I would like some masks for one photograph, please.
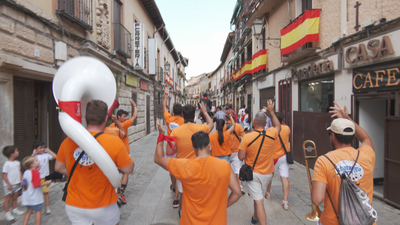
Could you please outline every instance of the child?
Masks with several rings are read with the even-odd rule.
[[[12,198],[12,206],[13,208],[12,213],[15,215],[23,215],[23,212],[17,209],[17,202],[18,192],[21,188],[21,180],[20,161],[15,160],[19,154],[17,147],[13,146],[6,146],[3,150],[3,155],[8,158],[8,159],[3,166],[3,181],[5,200],[4,199],[5,218],[7,221],[11,221],[15,219],[9,210],[9,202]]]
[[[49,160],[55,159],[57,155],[48,148],[45,148],[44,142],[40,141],[35,141],[33,145],[33,152],[32,156],[36,156],[40,164],[40,169],[38,169],[40,173],[41,183],[45,182],[45,177],[49,175]],[[46,214],[50,214],[51,212],[50,208],[49,207],[49,187],[50,186],[46,185],[42,187],[42,191],[43,193],[46,210]]]
[[[36,221],[36,225],[41,225],[41,212],[43,200],[43,194],[40,187],[48,186],[51,182],[50,180],[41,183],[40,174],[38,171],[40,168],[40,164],[37,158],[33,156],[28,156],[23,159],[22,164],[26,170],[23,175],[22,188],[23,191],[22,196],[22,205],[26,206],[27,210],[23,221],[23,225],[27,225],[31,214],[35,210]]]

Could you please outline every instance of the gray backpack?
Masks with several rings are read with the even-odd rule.
[[[339,222],[339,225],[371,225],[378,220],[378,216],[376,211],[370,203],[370,200],[367,194],[349,178],[357,162],[360,152],[358,151],[357,157],[353,166],[351,170],[348,174],[344,173],[340,173],[335,164],[325,155],[322,155],[325,157],[331,162],[340,177],[341,181],[338,207],[339,211],[339,215],[338,215],[328,191],[326,190],[331,203]]]

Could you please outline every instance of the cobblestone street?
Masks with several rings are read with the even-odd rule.
[[[168,173],[153,162],[154,153],[158,132],[154,132],[131,144],[132,155],[135,162],[135,168],[134,172],[130,177],[126,192],[127,204],[122,206],[121,211],[121,225],[135,224],[139,225],[160,224],[179,224],[178,209],[172,208],[173,195],[169,189],[170,181]],[[283,210],[281,204],[282,193],[281,184],[278,174],[274,177],[272,187],[272,198],[264,203],[266,208],[268,224],[273,225],[316,224],[305,219],[305,215],[311,211],[309,190],[305,167],[300,164],[296,163],[290,167],[290,192],[289,197],[290,209],[287,211]],[[64,209],[65,204],[61,200],[64,183],[52,183],[50,191],[50,205],[52,212],[50,215],[45,215],[43,209],[42,224],[46,225],[55,224],[59,225],[70,224]],[[228,225],[234,225],[249,224],[253,209],[253,205],[251,200],[246,194],[236,203],[232,207],[228,208]],[[400,218],[400,210],[396,209],[375,198],[373,202],[379,216],[378,225],[397,225]],[[13,224],[22,224],[23,216],[17,216],[17,221]],[[4,219],[4,209],[1,208],[0,218]],[[29,224],[34,225],[34,216],[31,216]],[[1,224],[10,224],[3,221]],[[25,210],[21,205],[19,208]]]

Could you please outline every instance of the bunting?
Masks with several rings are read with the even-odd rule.
[[[232,79],[235,80],[239,79],[245,75],[248,74],[253,74],[263,69],[266,69],[267,57],[267,50],[265,49],[263,50],[261,50],[252,56],[252,60],[250,61],[245,62],[245,64],[234,73],[232,75]]]
[[[287,26],[281,30],[281,55],[287,54],[297,49],[302,46],[308,42],[314,42],[319,40],[319,27],[320,13],[320,9],[314,9],[306,11],[294,21]]]

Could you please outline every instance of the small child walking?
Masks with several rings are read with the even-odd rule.
[[[40,169],[39,169],[41,181],[41,183],[45,182],[45,177],[49,175],[50,172],[49,167],[49,160],[57,159],[56,158],[56,154],[48,148],[45,148],[45,144],[41,141],[35,141],[33,145],[33,151],[32,156],[36,156],[40,164]],[[50,208],[49,207],[49,189],[50,189],[48,185],[44,185],[46,186],[42,186],[42,191],[43,193],[46,210],[46,214],[50,214],[51,212]]]
[[[23,175],[22,186],[22,205],[26,206],[27,210],[23,221],[23,225],[27,225],[31,214],[35,211],[36,225],[41,225],[41,212],[43,200],[43,195],[41,187],[48,186],[51,182],[50,180],[41,183],[40,174],[38,170],[40,169],[40,164],[37,158],[33,156],[28,156],[23,159],[22,164],[26,170]]]
[[[3,181],[5,200],[4,199],[5,218],[7,221],[11,221],[15,219],[15,218],[12,214],[16,215],[23,215],[23,212],[17,209],[17,201],[18,193],[21,188],[21,178],[22,174],[21,173],[20,163],[18,160],[14,160],[19,156],[19,152],[16,146],[7,146],[3,148],[3,155],[9,159],[4,163],[2,170],[3,176]],[[9,204],[10,198],[12,201],[12,213],[9,210]]]

